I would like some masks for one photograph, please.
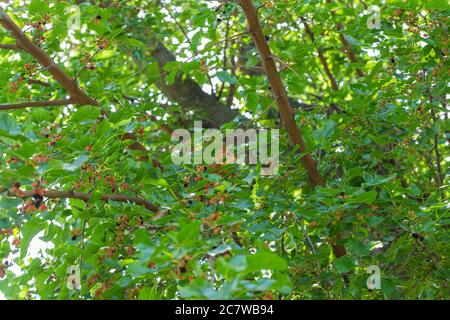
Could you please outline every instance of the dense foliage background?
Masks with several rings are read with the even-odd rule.
[[[31,41],[44,50],[98,105],[75,103],[60,106],[7,109],[0,111],[0,290],[8,299],[234,299],[449,299],[449,231],[448,173],[450,128],[448,120],[448,1],[306,0],[255,1],[261,23],[308,150],[327,184],[313,188],[299,160],[303,154],[293,148],[282,124],[245,17],[239,3],[189,0],[76,1],[10,0],[0,4]],[[201,119],[212,128],[281,128],[279,174],[261,177],[259,166],[230,165],[216,166],[174,165],[171,160],[171,129],[193,128],[193,121]],[[4,27],[0,29],[0,104],[66,99],[69,93],[30,54],[15,46],[16,40]],[[368,266],[381,268],[381,290],[367,290]],[[147,200],[154,206],[108,200],[101,196],[119,194]],[[332,245],[345,246],[347,253],[339,258],[333,254]],[[69,196],[71,191],[90,195],[86,200]],[[61,198],[49,191],[67,192]],[[78,11],[81,28],[76,28]]]

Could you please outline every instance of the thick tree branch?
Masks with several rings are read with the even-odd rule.
[[[50,72],[54,79],[57,81],[69,92],[71,99],[80,104],[97,105],[96,101],[88,96],[84,91],[79,88],[75,81],[68,76],[63,70],[59,68],[56,64],[41,48],[37,46],[28,38],[11,18],[5,13],[0,6],[0,24],[6,29],[7,29],[16,40],[17,45],[35,58],[44,68]]]
[[[296,124],[293,116],[291,107],[277,69],[269,46],[262,31],[258,16],[257,10],[251,0],[239,0],[239,3],[243,10],[248,22],[249,28],[256,46],[260,54],[262,63],[268,78],[274,98],[277,102],[278,107],[285,127],[293,143],[297,145],[302,153],[306,153],[306,147],[299,129]],[[315,162],[310,154],[306,154],[300,159],[307,172],[313,187],[325,185],[325,182],[318,170]],[[343,245],[334,244],[332,246],[335,256],[339,258],[346,255],[346,249]],[[339,233],[337,237],[338,242],[341,238]]]
[[[293,115],[293,111],[291,107],[274,61],[273,56],[261,29],[256,9],[251,0],[240,0],[239,2],[244,11],[248,21],[249,28],[257,48],[260,53],[262,63],[267,75],[271,88],[273,96],[277,103],[285,127],[293,143],[297,145],[302,153],[306,152],[306,146],[300,132],[295,122]],[[320,174],[314,161],[310,154],[305,154],[301,159],[302,163],[306,170],[313,186],[323,185],[324,181]]]

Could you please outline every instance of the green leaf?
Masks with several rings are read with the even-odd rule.
[[[18,198],[13,198],[0,196],[0,208],[4,209],[8,209],[15,208],[23,202],[23,200]]]
[[[450,10],[450,4],[445,0],[426,0],[428,1],[423,1],[423,3],[424,7],[428,9],[439,10],[445,11]]]
[[[367,256],[369,253],[369,251],[368,247],[363,244],[352,239],[349,239],[347,242],[348,248],[350,252],[358,256]]]
[[[183,225],[180,231],[177,236],[177,240],[180,244],[181,245],[187,245],[187,243],[198,240],[198,239],[200,235],[200,225],[201,225],[200,221],[197,221],[192,223]]]
[[[79,156],[72,162],[73,163],[63,165],[63,168],[68,171],[75,171],[79,169],[89,158],[89,156],[83,154]]]
[[[322,123],[321,127],[317,130],[314,133],[315,136],[318,141],[318,142],[323,143],[332,135],[336,126],[336,122],[333,120],[329,119]]]
[[[29,7],[29,13],[32,15],[43,15],[47,13],[49,9],[47,3],[41,0],[31,0]]]
[[[153,288],[151,288],[145,287],[147,288],[142,288],[139,292],[138,300],[156,300],[160,298]]]
[[[45,229],[47,225],[46,222],[40,219],[36,218],[32,218],[32,219],[24,224],[21,231],[23,236],[20,243],[20,254],[21,258],[25,257],[27,253],[29,244],[34,237],[35,236],[41,231]]]
[[[20,131],[19,127],[14,117],[4,112],[0,112],[0,131],[4,131],[5,132],[9,135],[17,135],[21,132]]]
[[[148,179],[146,180],[146,184],[148,184],[158,186],[164,188],[169,188],[170,186],[166,180],[162,178],[158,178],[160,179]]]
[[[75,123],[81,123],[84,121],[97,119],[100,115],[100,108],[96,107],[88,106],[83,106],[78,109],[75,113],[73,113],[70,120]]]
[[[223,82],[227,82],[231,84],[237,84],[238,82],[238,80],[233,76],[227,72],[225,71],[220,71],[219,73],[218,71],[216,75],[219,80]]]
[[[375,201],[377,197],[377,193],[375,190],[371,190],[361,194],[357,195],[350,199],[351,200],[347,203],[358,203],[371,204]]]
[[[354,259],[348,256],[344,256],[337,259],[333,262],[335,266],[339,273],[346,273],[352,271],[355,267],[355,263]]]
[[[366,182],[367,186],[373,186],[383,184],[396,178],[396,174],[394,174],[388,177],[385,177],[376,175],[374,176],[364,173],[364,178]]]
[[[160,71],[159,66],[157,62],[152,62],[148,64],[147,69],[147,76],[150,82],[151,83],[155,83],[160,77]]]
[[[247,272],[253,272],[263,270],[262,269],[283,271],[287,269],[287,262],[276,254],[271,252],[258,252],[254,254],[247,255]]]
[[[147,47],[147,45],[141,41],[133,38],[121,38],[119,42],[126,45],[126,46],[131,47],[136,47],[143,48]]]

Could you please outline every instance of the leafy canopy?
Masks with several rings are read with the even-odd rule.
[[[191,299],[195,298],[218,299],[385,299],[448,298],[449,250],[448,170],[450,129],[448,119],[448,7],[445,1],[333,1],[315,0],[255,1],[262,27],[309,152],[327,184],[313,188],[299,159],[303,156],[293,147],[285,130],[281,129],[279,174],[261,177],[259,165],[198,166],[172,164],[170,130],[193,127],[193,121],[201,119],[209,126],[227,128],[282,128],[279,113],[241,7],[235,2],[179,0],[81,1],[11,0],[2,2],[4,10],[34,44],[38,45],[98,105],[85,105],[75,102],[54,106],[0,110],[0,291],[9,299]],[[28,52],[17,47],[15,37],[0,26],[0,105],[70,99],[70,93]],[[373,264],[381,268],[381,289],[368,291],[366,269]],[[333,255],[332,244],[343,245],[348,253],[340,258]],[[106,195],[120,195],[126,198],[120,201]]]

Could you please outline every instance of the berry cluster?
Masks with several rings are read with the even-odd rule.
[[[41,131],[41,135],[45,137],[46,138],[51,139],[48,141],[48,145],[51,147],[55,146],[57,141],[63,140],[62,139],[62,134],[59,129],[58,131],[57,124],[53,123],[50,127],[43,128]]]
[[[42,19],[35,22],[29,22],[25,23],[25,25],[31,27],[35,30],[40,31],[45,31],[46,27],[45,26],[51,23],[51,18],[49,14],[45,14]]]
[[[105,49],[109,46],[110,42],[106,37],[102,36],[96,40],[96,44],[97,48],[101,50]]]

